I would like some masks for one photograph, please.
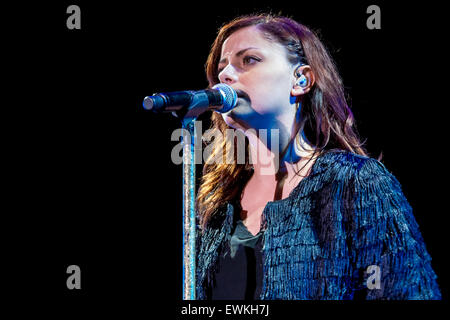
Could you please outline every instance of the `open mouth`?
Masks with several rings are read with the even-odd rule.
[[[249,104],[251,101],[251,100],[249,96],[245,91],[238,89],[236,91],[235,89],[238,98],[240,98],[246,100]]]

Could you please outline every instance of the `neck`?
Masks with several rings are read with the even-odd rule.
[[[233,118],[235,125],[240,130],[248,137],[250,157],[254,170],[253,178],[265,181],[278,180],[283,177],[290,177],[295,175],[311,157],[314,151],[308,142],[302,131],[299,135],[300,139],[295,137],[300,119],[301,104],[298,105],[292,104],[290,108],[285,108],[283,112],[275,115],[265,116],[260,116],[245,120],[238,117]]]
[[[311,159],[314,150],[307,142],[303,134],[300,134],[300,144],[294,139],[290,142],[291,139],[281,135],[279,130],[269,130],[267,135],[249,131],[246,135],[249,141],[249,148],[251,160],[254,170],[253,179],[268,182],[296,176],[298,171],[305,165],[307,161]],[[280,154],[284,154],[281,159]],[[303,175],[305,173],[299,172]]]

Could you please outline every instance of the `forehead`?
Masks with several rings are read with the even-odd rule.
[[[283,48],[280,44],[275,41],[271,41],[264,37],[264,34],[255,26],[250,26],[238,30],[230,35],[224,42],[222,46],[221,55],[222,58],[226,58],[231,55],[235,54],[241,50],[251,47],[266,50],[272,49],[277,50],[281,52]]]

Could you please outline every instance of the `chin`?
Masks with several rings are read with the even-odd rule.
[[[231,128],[237,130],[243,131],[243,132],[249,128],[246,128],[245,122],[238,117],[233,111],[229,111],[228,113],[224,114],[222,114],[222,116],[226,124]]]
[[[234,115],[233,110],[232,110],[225,113],[224,114],[223,112],[222,117],[226,124],[232,128],[236,128],[239,127],[235,114]]]

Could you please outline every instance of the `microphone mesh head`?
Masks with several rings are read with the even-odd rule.
[[[237,94],[235,90],[230,86],[225,84],[219,83],[212,87],[212,89],[214,89],[218,90],[221,94],[223,98],[223,105],[222,109],[218,110],[217,111],[221,113],[224,113],[229,111],[235,107],[237,103]]]

